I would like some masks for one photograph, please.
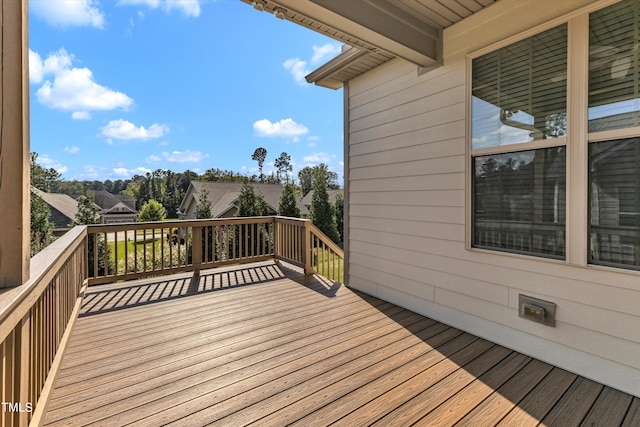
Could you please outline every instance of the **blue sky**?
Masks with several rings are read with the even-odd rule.
[[[325,162],[342,178],[343,152],[343,90],[336,91],[307,84],[303,77],[339,53],[341,45],[336,41],[235,0],[30,0],[29,44],[30,62],[31,151],[38,152],[41,166],[56,168],[65,180],[90,180],[123,179],[157,169],[192,170],[201,173],[210,168],[228,169],[246,174],[257,173],[257,163],[250,158],[257,147],[265,147],[268,153],[264,169],[266,173],[273,171],[273,161],[284,151],[291,155],[294,172],[305,166]]]

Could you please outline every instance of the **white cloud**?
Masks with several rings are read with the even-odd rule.
[[[321,137],[319,136],[310,136],[307,140],[307,146],[312,148],[313,146],[314,148],[321,139]]]
[[[169,132],[169,128],[166,124],[153,123],[148,129],[143,126],[137,126],[130,122],[122,119],[110,121],[102,130],[101,135],[111,139],[126,140],[148,140],[162,137],[165,133]]]
[[[65,146],[64,149],[64,151],[70,154],[77,154],[80,150],[80,148],[76,146]]]
[[[328,163],[332,160],[332,156],[326,153],[322,152],[317,152],[310,155],[304,157],[303,160],[305,163],[310,164]]]
[[[282,66],[290,72],[297,83],[303,86],[308,84],[304,77],[312,72],[309,66],[308,62],[297,57],[286,60]],[[325,45],[319,46],[312,46],[313,54],[310,62],[315,65],[328,60],[337,55],[341,52],[341,45],[334,43],[326,43]]]
[[[29,5],[31,12],[36,16],[47,22],[50,26],[62,28],[89,26],[100,29],[104,28],[105,22],[105,18],[103,13],[99,8],[99,3],[95,0],[30,0]]]
[[[152,172],[151,169],[143,167],[139,167],[135,168],[130,171],[131,175],[139,174],[140,175],[145,175]]]
[[[264,119],[254,122],[253,127],[255,134],[260,137],[276,137],[289,138],[296,142],[298,141],[300,136],[307,134],[309,131],[307,127],[302,124],[299,124],[290,118],[287,118],[273,123],[267,119]]]
[[[29,49],[29,81],[36,84],[42,82],[44,75],[44,65],[42,60],[39,54]]]
[[[328,61],[336,56],[341,53],[341,45],[334,43],[327,43],[321,46],[312,46],[314,53],[311,59],[312,63],[318,63]]]
[[[68,172],[68,167],[63,165],[57,160],[50,157],[46,154],[43,154],[38,156],[37,162],[43,167],[48,169],[52,168],[61,174]]]
[[[301,85],[305,85],[308,84],[305,78],[305,76],[309,74],[311,70],[307,68],[307,62],[299,59],[300,58],[293,58],[289,59],[283,63],[284,68],[288,70],[292,75],[297,83]]]
[[[114,174],[114,175],[122,177],[130,177],[131,175],[128,169],[123,167],[119,167],[121,168],[113,168],[112,170]]]
[[[145,175],[152,172],[151,169],[143,167],[139,167],[131,169],[127,169],[126,167],[115,167],[111,169],[112,177],[119,178],[129,178],[135,175]]]
[[[158,156],[154,155],[150,155],[145,159],[146,163],[150,163],[157,162],[161,161],[161,158]]]
[[[188,17],[198,17],[201,12],[201,0],[119,0],[117,5],[126,6],[130,5],[137,6],[145,6],[154,9],[160,8],[168,13],[174,10],[177,10]]]
[[[82,167],[83,171],[81,177],[85,179],[95,179],[101,176],[102,168],[99,168],[94,165],[85,165]]]
[[[112,90],[95,82],[92,72],[87,68],[76,68],[71,66],[75,58],[63,49],[51,54],[43,61],[37,52],[30,51],[30,82],[35,83],[41,83],[46,77],[52,77],[52,80],[48,78],[36,92],[36,96],[39,102],[51,108],[74,112],[73,119],[85,119],[90,118],[89,111],[98,110],[128,109],[133,103],[132,99],[123,93]]]
[[[182,152],[178,151],[168,152],[163,152],[162,154],[165,160],[172,163],[197,163],[210,156],[206,154],[199,151],[193,151],[187,150]]]
[[[77,120],[87,120],[91,119],[91,116],[89,112],[83,111],[72,112],[72,119]]]

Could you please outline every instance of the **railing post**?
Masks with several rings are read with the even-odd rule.
[[[314,273],[313,268],[313,261],[312,246],[311,231],[309,225],[311,221],[307,220],[304,223],[304,230],[302,238],[303,256],[304,267],[304,271],[305,275],[310,275]]]
[[[199,275],[202,262],[202,232],[203,228],[198,226],[192,226],[192,261],[194,269],[194,275]]]
[[[279,254],[278,249],[279,251],[278,244],[278,226],[277,217],[273,215],[272,219],[273,235],[272,248],[274,259],[277,263],[278,262],[278,258],[277,257]]]

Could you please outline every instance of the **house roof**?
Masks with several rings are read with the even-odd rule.
[[[243,184],[236,182],[219,182],[191,181],[193,197],[196,201],[201,190],[206,189],[208,193],[208,198],[211,204],[211,211],[214,218],[219,217],[229,210],[234,207],[240,193]],[[253,183],[254,189],[261,194],[270,208],[277,212],[280,198],[283,188],[282,184],[273,184]],[[179,209],[183,210],[189,202],[188,200],[189,190]]]
[[[493,4],[498,0],[354,0],[347,1],[313,0],[241,0],[259,10],[271,13],[337,40],[353,48],[344,51],[337,57],[307,76],[307,82],[335,89],[341,87],[343,83],[395,57],[403,58],[425,68],[438,66],[442,60],[442,30]]]
[[[31,191],[45,201],[50,206],[58,211],[72,221],[75,219],[78,209],[78,204],[76,200],[66,194],[54,193],[46,193],[32,186]]]
[[[138,212],[135,209],[135,199],[126,195],[114,195],[106,191],[101,190],[99,191],[94,191],[94,199],[95,203],[101,210],[103,214],[117,213],[118,214],[129,213],[134,214]],[[133,207],[130,205],[133,200]],[[122,200],[119,196],[123,196]]]

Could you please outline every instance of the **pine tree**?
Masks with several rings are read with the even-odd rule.
[[[101,276],[105,275],[105,269],[104,260],[106,247],[107,253],[107,270],[111,275],[115,270],[115,264],[111,248],[104,243],[104,236],[99,233],[96,241],[94,233],[89,235],[87,244],[88,254],[88,266],[89,276],[93,278],[94,270],[94,244],[97,245],[97,258],[98,270],[97,274]],[[98,209],[93,200],[85,196],[78,197],[78,210],[71,225],[86,225],[97,224],[101,222],[100,218],[98,214]]]
[[[336,224],[335,209],[333,205],[329,201],[327,184],[327,180],[323,169],[318,169],[316,178],[313,185],[313,194],[309,216],[312,223],[317,227],[335,243],[340,245],[340,238]]]
[[[49,222],[50,210],[46,202],[36,195],[32,193],[30,203],[31,222],[30,223],[30,237],[31,257],[55,240],[53,233],[53,225]]]
[[[202,189],[199,193],[198,197],[198,201],[195,208],[194,213],[196,219],[207,219],[212,218],[211,203],[208,198],[208,192],[206,189]]]
[[[336,224],[340,238],[340,244],[342,248],[344,241],[344,195],[341,191],[336,195],[334,207],[335,207]]]
[[[248,182],[244,182],[238,198],[236,217],[250,217],[268,215],[268,206],[261,194],[255,192],[253,185]]]
[[[300,210],[296,201],[295,190],[295,186],[291,183],[286,183],[280,197],[278,212],[278,215],[287,217],[300,218]]]
[[[263,165],[267,155],[267,150],[262,147],[258,147],[254,152],[252,156],[252,160],[257,161],[259,170],[259,178],[261,182],[264,182],[263,167]]]
[[[71,225],[73,226],[78,225],[82,225],[97,224],[101,222],[97,211],[97,207],[90,198],[85,196],[81,196],[77,199],[78,205],[78,210],[74,219]]]

